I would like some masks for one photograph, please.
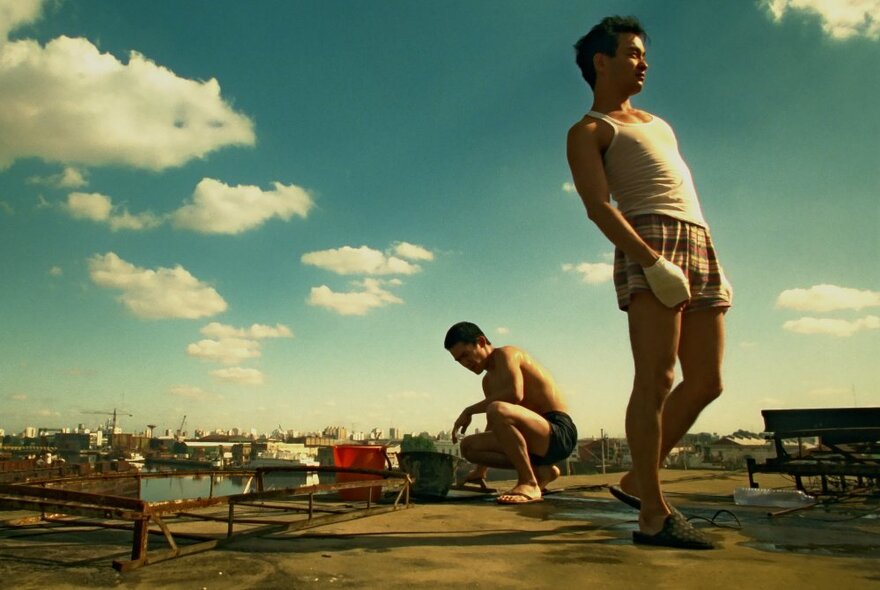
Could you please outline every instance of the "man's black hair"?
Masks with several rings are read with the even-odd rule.
[[[475,344],[480,336],[486,339],[487,344],[491,344],[486,337],[482,330],[474,323],[464,321],[454,324],[447,332],[444,342],[445,349],[449,350],[459,342],[463,342],[467,344]]]
[[[620,33],[630,33],[641,37],[643,41],[647,41],[647,34],[638,19],[633,16],[610,16],[604,18],[574,45],[577,65],[580,67],[582,75],[591,88],[595,88],[596,78],[596,72],[593,60],[595,54],[600,53],[614,57],[618,44],[618,37]]]

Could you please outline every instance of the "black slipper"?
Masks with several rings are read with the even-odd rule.
[[[631,507],[637,510],[641,510],[641,502],[639,498],[623,491],[619,485],[608,486],[610,493],[617,499]],[[676,508],[667,502],[668,507],[673,514],[681,514]]]
[[[638,531],[633,531],[633,540],[635,544],[670,547],[675,548],[703,550],[714,549],[715,545],[709,538],[695,528],[681,515],[673,513],[667,516],[664,521],[663,528],[658,533],[651,535]]]
[[[619,485],[611,485],[609,488],[610,493],[617,499],[631,507],[637,510],[641,510],[641,502],[639,498],[623,491]]]

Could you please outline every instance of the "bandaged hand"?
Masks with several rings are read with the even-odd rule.
[[[662,304],[670,308],[674,308],[679,304],[690,299],[690,292],[688,280],[681,268],[661,256],[652,266],[643,269],[647,281],[653,293]]]

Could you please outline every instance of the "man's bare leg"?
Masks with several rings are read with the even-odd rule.
[[[663,406],[661,426],[661,443],[658,466],[662,464],[669,453],[690,429],[704,408],[717,398],[722,391],[721,369],[724,345],[724,309],[715,308],[684,315],[682,319],[678,355],[681,363],[683,379],[667,397]],[[620,486],[626,493],[640,497],[640,490],[632,472],[628,472],[620,479]]]
[[[543,455],[549,447],[550,425],[545,419],[536,413],[521,406],[504,402],[494,402],[487,407],[487,423],[495,435],[499,445],[517,473],[518,477],[517,483],[507,494],[503,494],[500,498],[520,496],[530,499],[540,498],[541,494],[541,487],[533,470],[529,456],[529,450],[538,455]]]
[[[549,484],[555,480],[560,476],[560,469],[554,465],[539,465],[533,467],[534,472],[540,489],[544,492]]]
[[[635,367],[634,385],[626,413],[626,431],[633,462],[632,475],[640,495],[641,503],[639,525],[641,532],[653,534],[661,530],[665,517],[671,513],[663,498],[659,482],[659,464],[662,435],[661,418],[664,401],[671,391],[674,378],[674,370],[679,341],[681,314],[662,305],[651,293],[639,293],[632,297],[628,313],[631,345]]]

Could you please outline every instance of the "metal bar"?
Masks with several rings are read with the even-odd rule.
[[[148,544],[147,541],[148,537],[147,533],[148,529],[148,519],[141,519],[134,522],[134,530],[131,561],[139,561],[145,558]]]
[[[138,511],[143,511],[147,503],[141,500],[118,496],[97,494],[54,488],[48,488],[25,484],[13,484],[11,485],[0,485],[0,493],[22,497],[38,497],[42,499],[49,499],[89,503],[95,504],[97,499],[102,504],[110,507]]]
[[[166,540],[169,544],[172,550],[177,551],[178,547],[169,529],[159,515],[152,515],[151,518],[159,527],[164,535]]]
[[[191,554],[207,551],[240,539],[288,531],[299,530],[362,518],[369,516],[390,512],[399,509],[395,506],[388,506],[384,507],[375,507],[369,510],[360,510],[352,513],[327,515],[310,520],[306,520],[278,525],[269,525],[251,530],[237,533],[232,537],[221,538],[185,546],[179,547],[177,552],[169,551],[155,551],[139,560],[123,561],[115,560],[112,565],[117,571],[126,572],[144,566]]]
[[[43,513],[49,511],[63,514],[101,518],[127,520],[137,520],[144,517],[144,512],[135,512],[108,508],[95,505],[87,505],[58,501],[46,501],[0,497],[0,506],[9,510],[17,509]]]

